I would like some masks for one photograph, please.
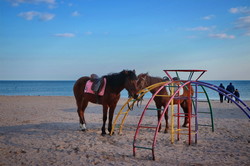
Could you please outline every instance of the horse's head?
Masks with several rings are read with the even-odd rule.
[[[125,76],[125,89],[128,91],[129,95],[130,96],[134,98],[135,99],[137,99],[138,95],[137,94],[138,91],[137,86],[137,81],[138,79],[135,73],[135,70],[131,71],[133,70],[123,70],[122,72]]]
[[[142,73],[138,75],[137,88],[140,90],[146,88],[148,85],[149,87],[148,83],[147,79],[148,81],[148,73]]]

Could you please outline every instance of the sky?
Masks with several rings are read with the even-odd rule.
[[[244,0],[0,0],[0,80],[75,80],[82,76],[87,76],[95,72],[99,76],[122,71],[123,69],[136,70],[137,74],[148,72],[152,76],[165,76],[164,69],[197,69],[208,70],[200,79],[207,80],[250,80],[250,0]]]

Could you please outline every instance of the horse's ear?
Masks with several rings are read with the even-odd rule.
[[[146,72],[146,74],[142,74],[141,77],[143,80],[146,80],[147,74]]]
[[[126,70],[124,70],[120,73],[128,74],[128,71]]]
[[[133,73],[137,74],[136,73],[135,69],[134,68]]]

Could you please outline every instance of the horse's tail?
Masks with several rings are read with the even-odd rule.
[[[87,80],[91,79],[89,78],[91,77],[82,77],[78,79],[75,83],[73,87],[73,91],[75,99],[76,99],[76,103],[78,107],[79,108],[80,108],[82,104],[84,91]]]

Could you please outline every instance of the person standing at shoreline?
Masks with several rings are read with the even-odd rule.
[[[220,98],[220,102],[223,103],[223,94],[219,93]],[[223,89],[225,89],[224,85],[221,83],[219,87]]]
[[[238,89],[236,89],[234,93],[235,96],[239,98],[240,98],[240,95]],[[235,100],[238,104],[239,102],[239,101],[236,97]]]
[[[226,90],[233,94],[235,90],[234,86],[233,86],[231,82],[227,87]],[[228,104],[229,102],[229,97],[232,98],[232,95],[229,94],[228,97]],[[231,102],[232,104],[232,100],[231,98]]]

